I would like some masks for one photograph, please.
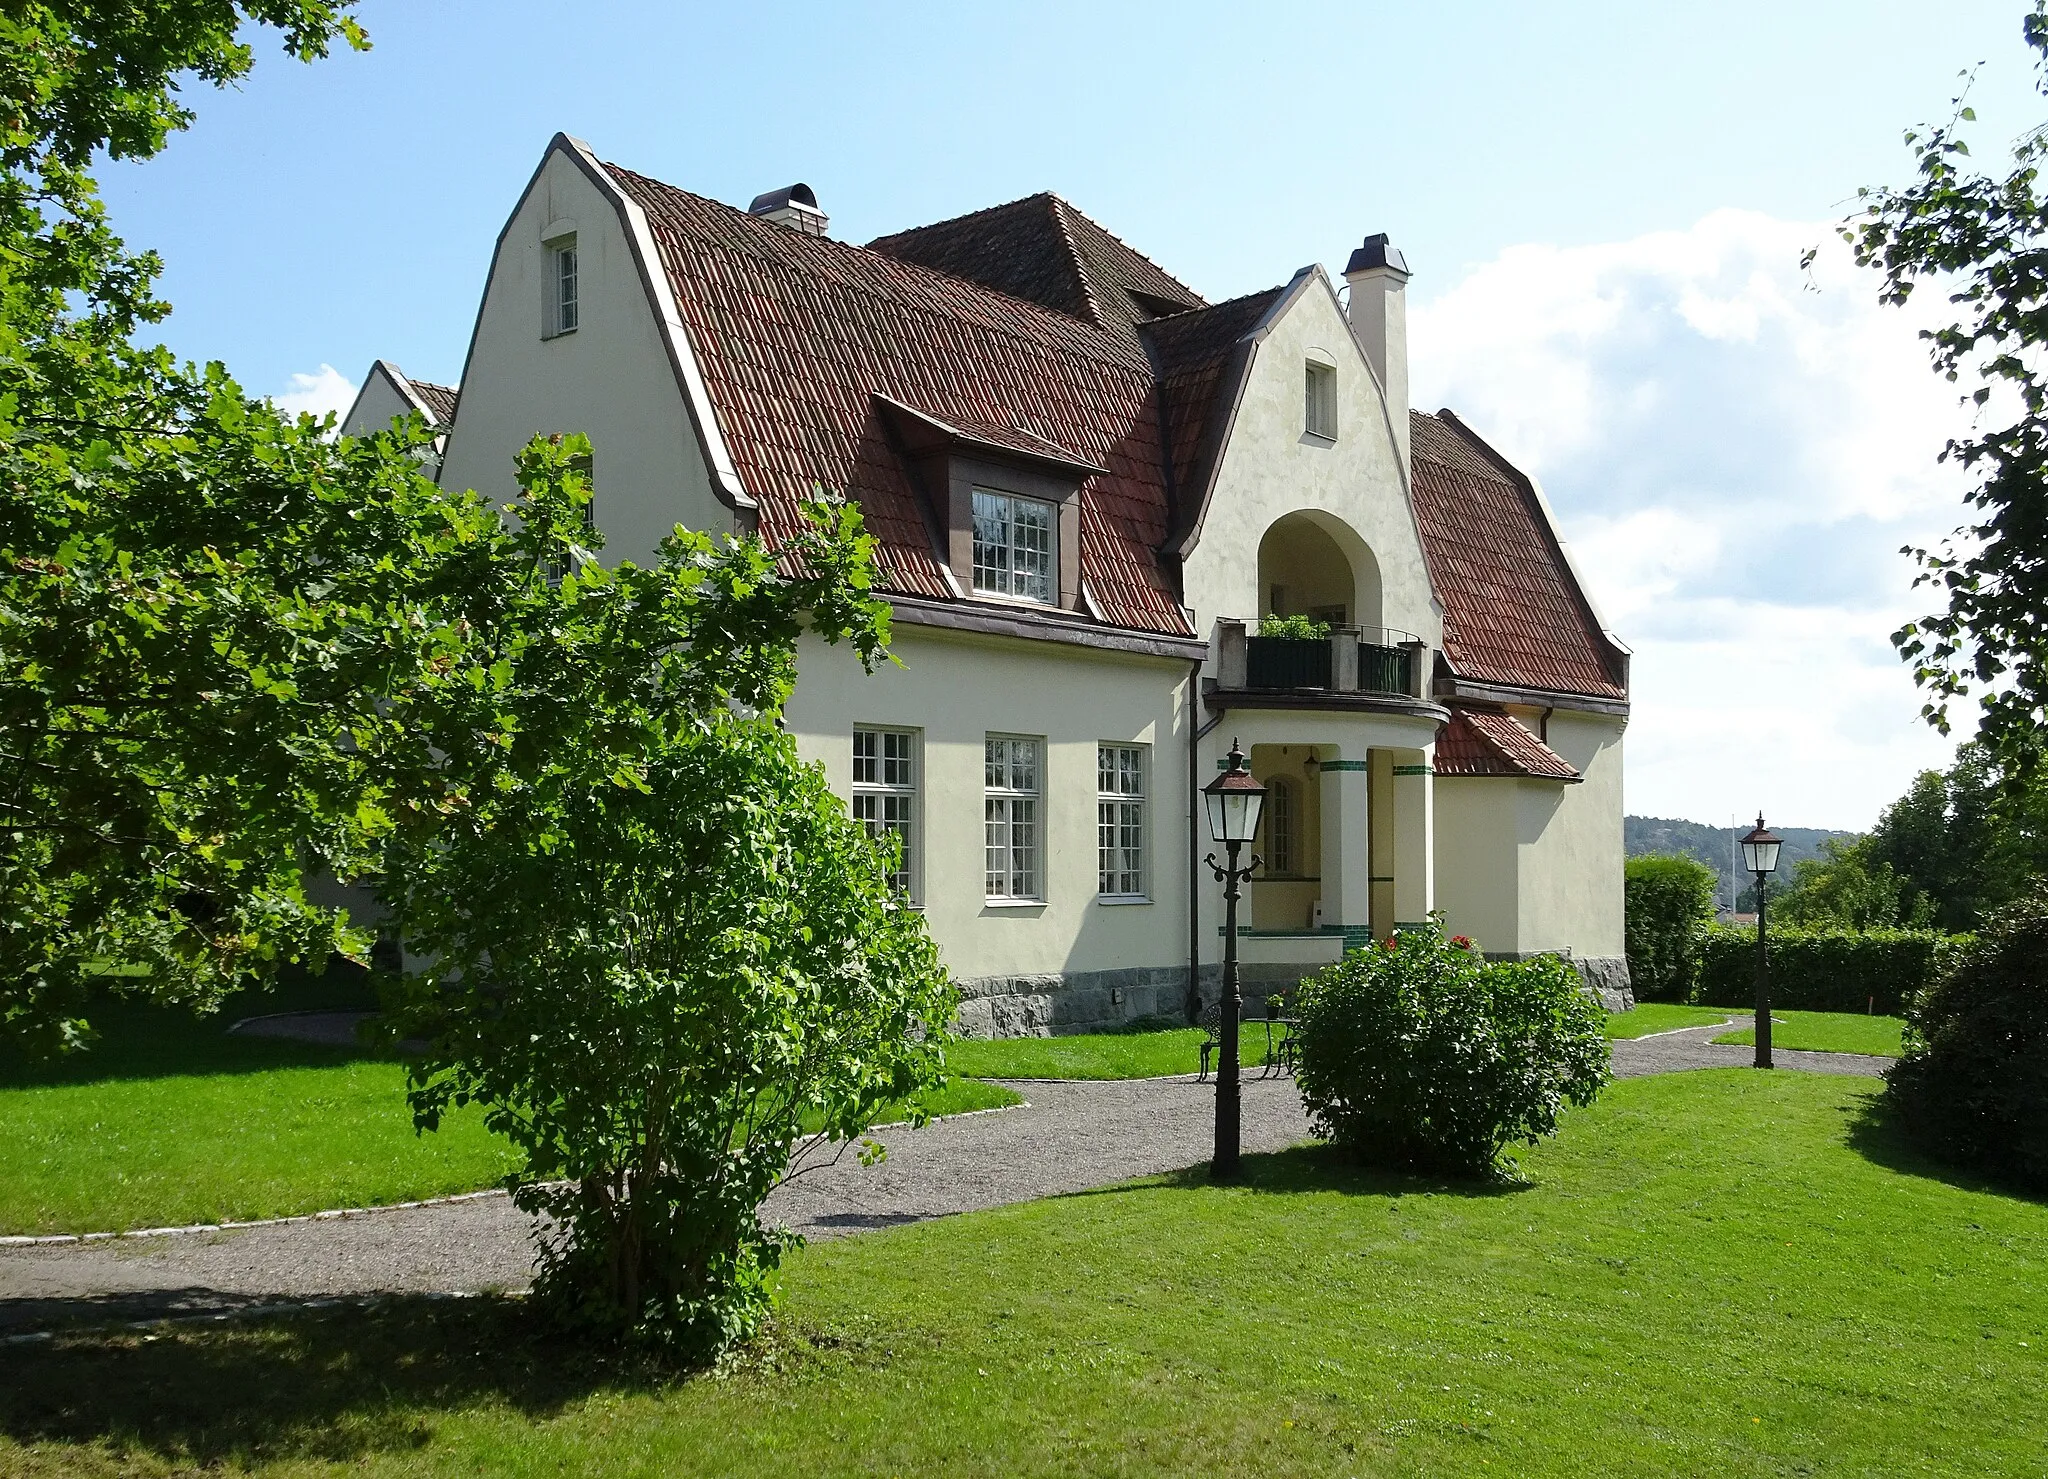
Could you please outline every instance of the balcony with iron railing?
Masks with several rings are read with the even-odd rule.
[[[1229,691],[1313,694],[1317,692],[1426,702],[1429,698],[1430,669],[1428,644],[1416,634],[1396,629],[1333,625],[1324,637],[1258,636],[1256,622],[1227,618],[1218,622],[1218,688]]]

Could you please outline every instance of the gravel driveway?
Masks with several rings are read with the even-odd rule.
[[[524,1288],[531,1277],[531,1223],[503,1196],[484,1197],[234,1230],[0,1248],[0,1332],[32,1331],[64,1323],[221,1313],[282,1302],[387,1292],[442,1292]],[[889,1151],[886,1161],[864,1168],[851,1153],[798,1175],[768,1199],[763,1216],[819,1239],[1079,1190],[1203,1163],[1211,1151],[1213,1086],[1182,1078],[1115,1082],[1012,1082],[1027,1105],[876,1132]],[[1750,1063],[1752,1049],[1711,1044],[1724,1025],[1614,1043],[1614,1072],[1620,1077]],[[1278,1150],[1308,1138],[1308,1123],[1291,1080],[1248,1079],[1243,1086],[1243,1146],[1250,1153]],[[1775,1056],[1780,1068],[1856,1076],[1880,1074],[1891,1059],[1781,1050]]]

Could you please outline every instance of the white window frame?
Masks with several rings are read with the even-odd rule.
[[[1052,501],[976,486],[972,492],[972,586],[975,594],[1056,606],[1059,594],[1059,507]],[[1017,513],[1028,508],[1042,514],[1043,548],[1023,550],[1015,537],[1021,526]],[[1019,554],[1031,557],[1020,568]]]
[[[986,900],[992,904],[1040,904],[1044,902],[1046,853],[1044,833],[1045,746],[1043,737],[990,733],[985,736],[984,771],[984,879]]]
[[[1098,898],[1106,902],[1149,902],[1147,865],[1149,861],[1148,835],[1149,745],[1099,741],[1097,770]]]
[[[568,235],[545,243],[547,273],[545,291],[545,338],[553,338],[576,332],[580,324],[580,258],[576,236]]]
[[[1311,359],[1305,363],[1305,399],[1304,430],[1307,435],[1333,442],[1337,439],[1336,369]]]
[[[919,731],[878,725],[855,726],[852,738],[853,775],[851,808],[854,818],[863,824],[871,838],[891,830],[902,838],[902,850],[893,880],[905,898],[914,905],[921,897],[920,839],[921,803],[921,736]]]

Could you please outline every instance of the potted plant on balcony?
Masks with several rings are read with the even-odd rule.
[[[1247,640],[1249,680],[1254,688],[1328,688],[1331,680],[1330,624],[1305,615],[1281,616],[1269,613],[1260,620],[1257,636]]]

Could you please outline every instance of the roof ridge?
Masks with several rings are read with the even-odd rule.
[[[1144,356],[1121,352],[1115,337],[1097,323],[1069,314],[1036,300],[1011,293],[971,278],[961,277],[857,243],[827,236],[819,237],[791,233],[814,248],[853,253],[887,264],[893,270],[919,275],[1001,300],[1004,304],[1021,306],[1032,314],[1065,325],[1078,325],[1102,342],[1101,362],[1134,371],[1146,368],[1141,362]],[[740,207],[680,187],[612,161],[599,161],[606,170],[628,175],[659,190],[671,192],[756,224],[760,229],[787,232],[791,229],[765,220]]]
[[[1252,299],[1283,291],[1288,284],[1282,283],[1240,294],[1231,298],[1189,307],[1173,314],[1161,315],[1147,321],[1139,327],[1149,329],[1174,322],[1190,315],[1215,311],[1240,305]]]
[[[1201,300],[1203,296],[1166,269],[1147,253],[1138,249],[1083,210],[1055,192],[1048,192],[1063,209],[1071,212],[1122,249],[1145,263],[1163,278],[1181,288],[1191,296]],[[1194,307],[1215,306],[1203,300]]]
[[[954,225],[976,217],[1010,209],[1041,199],[1058,200],[1057,194],[1048,190],[1040,190],[1021,197],[964,212],[952,217],[908,227],[876,237],[861,245],[863,250],[875,250],[875,243],[911,234]]]
[[[1050,205],[1050,212],[1077,276],[1090,318],[1098,328],[1107,329],[1104,312],[1091,274],[1067,218],[1067,212],[1073,208],[1055,193],[1046,192]]]

